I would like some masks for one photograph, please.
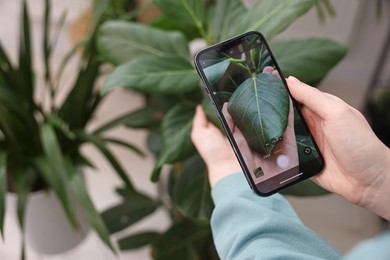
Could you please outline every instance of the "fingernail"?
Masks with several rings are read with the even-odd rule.
[[[290,81],[295,84],[302,84],[302,82],[300,80],[293,76],[289,76],[288,79]]]

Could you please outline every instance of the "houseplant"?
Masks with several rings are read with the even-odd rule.
[[[108,77],[102,89],[103,94],[116,87],[126,87],[145,96],[145,107],[121,118],[116,123],[125,123],[128,127],[149,129],[149,149],[156,154],[157,160],[151,176],[152,181],[158,181],[162,167],[166,164],[171,165],[165,186],[170,200],[155,200],[142,194],[128,194],[119,188],[118,192],[124,201],[102,214],[112,234],[119,231],[152,213],[157,207],[164,207],[171,214],[172,226],[165,232],[148,231],[132,235],[119,240],[120,249],[130,249],[152,243],[152,254],[155,259],[185,259],[190,258],[217,259],[211,236],[209,221],[213,206],[208,185],[206,168],[190,141],[190,134],[195,105],[202,104],[211,121],[218,124],[210,103],[201,93],[199,79],[192,65],[192,54],[189,50],[189,46],[194,40],[209,45],[248,30],[260,30],[267,39],[271,39],[311,8],[325,1],[307,0],[282,1],[278,0],[262,0],[256,3],[249,9],[239,0],[198,1],[194,0],[175,1],[171,0],[154,0],[155,4],[163,14],[146,25],[133,22],[109,21],[103,24],[99,31],[98,40],[98,48],[104,58],[116,67]],[[324,39],[305,39],[271,43],[271,48],[283,71],[285,76],[294,75],[306,82],[316,85],[326,74],[346,53],[345,47],[332,41]],[[317,188],[309,182],[305,182],[293,192],[298,195],[308,195],[323,194],[323,190]],[[115,123],[102,127],[106,129],[116,125]],[[120,223],[119,219],[127,219],[126,223]]]
[[[15,65],[0,42],[0,230],[3,236],[6,195],[7,190],[17,194],[17,214],[21,229],[25,231],[25,214],[30,192],[40,190],[55,194],[63,208],[67,218],[76,232],[79,227],[75,211],[75,200],[79,203],[89,223],[108,247],[113,249],[106,226],[93,204],[84,184],[81,170],[83,166],[93,167],[90,161],[81,153],[80,148],[87,143],[93,144],[105,157],[122,180],[126,191],[130,193],[136,192],[126,173],[108,148],[107,144],[118,144],[141,154],[141,150],[122,140],[104,137],[104,131],[87,130],[88,123],[92,120],[95,112],[104,98],[100,95],[95,87],[102,63],[97,57],[96,45],[96,28],[64,58],[58,71],[54,72],[51,66],[56,43],[65,21],[64,15],[52,29],[50,20],[51,4],[49,0],[44,1],[42,49],[42,60],[44,65],[43,86],[38,86],[32,60],[38,58],[33,53],[29,10],[26,0],[22,0],[18,61]],[[65,97],[61,99],[59,93],[63,91],[61,84],[61,75],[69,60],[81,52],[80,62],[75,80]],[[23,237],[21,259],[25,258]],[[42,95],[37,95],[38,88],[41,91]],[[98,21],[94,28],[100,27]]]

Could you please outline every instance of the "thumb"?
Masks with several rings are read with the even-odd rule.
[[[321,117],[325,117],[327,112],[331,110],[337,103],[335,99],[330,95],[323,92],[298,80],[296,77],[290,76],[287,80],[289,90],[292,96],[301,104],[309,109],[313,112]]]

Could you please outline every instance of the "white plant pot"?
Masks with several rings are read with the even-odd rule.
[[[60,254],[73,248],[80,244],[89,232],[90,227],[86,218],[83,213],[80,205],[74,199],[72,202],[75,209],[79,225],[79,228],[76,230],[71,226],[59,201],[53,192],[38,191],[30,194],[26,209],[25,224],[25,232],[26,244],[32,249],[41,254]]]

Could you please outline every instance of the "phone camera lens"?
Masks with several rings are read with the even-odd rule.
[[[304,153],[308,155],[312,152],[312,151],[310,147],[305,147],[304,149]]]

